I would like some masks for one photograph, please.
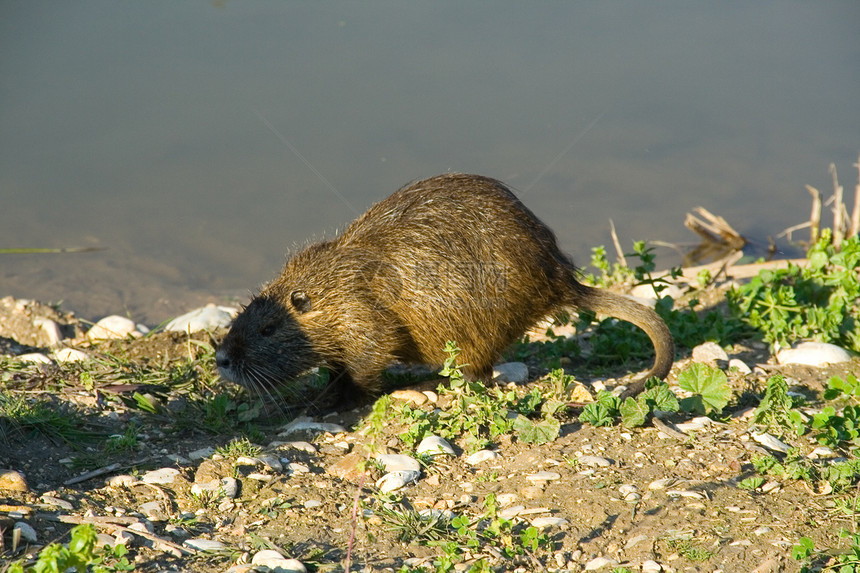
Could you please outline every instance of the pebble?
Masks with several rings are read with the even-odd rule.
[[[28,492],[29,490],[24,475],[17,471],[10,469],[0,469],[0,490],[23,492]]]
[[[13,525],[13,530],[18,530],[22,538],[31,543],[36,543],[38,539],[37,534],[34,528],[28,524],[24,522],[16,522],[14,526]]]
[[[692,353],[692,357],[695,362],[706,363],[713,363],[719,361],[728,361],[728,356],[725,350],[715,342],[706,342],[693,348]]]
[[[585,565],[584,570],[587,571],[595,571],[607,567],[613,567],[618,564],[618,561],[607,557],[598,557],[591,560]]]
[[[553,481],[558,480],[562,477],[558,472],[542,471],[534,474],[527,475],[525,476],[527,480],[536,485],[539,484],[543,484],[549,481]]]
[[[174,483],[175,479],[180,473],[176,468],[161,468],[160,469],[149,471],[142,475],[141,479],[144,483],[156,485],[165,485]]]
[[[195,461],[199,461],[207,458],[211,456],[215,453],[215,449],[208,446],[188,453],[187,456],[190,460]]]
[[[61,509],[68,511],[72,511],[74,507],[71,503],[65,500],[55,497],[47,495],[43,495],[40,500],[48,505],[52,505]]]
[[[512,493],[504,493],[498,495],[496,499],[501,507],[505,507],[513,503],[517,500],[518,496]]]
[[[746,374],[750,374],[752,371],[750,367],[743,361],[736,358],[731,358],[728,365],[730,370],[735,368],[739,373]]]
[[[648,486],[649,490],[661,490],[671,486],[677,483],[677,479],[673,478],[663,478],[652,481]]]
[[[52,362],[49,357],[42,353],[28,353],[17,356],[17,361],[35,364],[48,364]]]
[[[53,353],[52,355],[56,361],[61,363],[82,362],[89,360],[89,355],[82,351],[70,348],[64,348]]]
[[[552,527],[557,527],[562,528],[569,524],[569,521],[563,518],[555,517],[540,517],[536,518],[531,521],[532,525],[540,529]]]
[[[428,397],[424,394],[415,390],[398,390],[391,393],[391,398],[400,401],[410,402],[417,406],[421,406],[428,401]]]
[[[751,435],[755,441],[769,449],[783,453],[787,453],[790,447],[775,437],[767,433],[758,433],[752,432]]]
[[[511,520],[515,517],[521,514],[526,508],[522,505],[516,505],[501,510],[498,515],[501,519]]]
[[[694,418],[688,422],[680,423],[676,424],[676,428],[684,433],[688,433],[691,431],[701,430],[710,425],[714,422],[710,418],[703,416]]]
[[[658,296],[652,284],[639,284],[632,288],[630,292],[631,297],[644,304],[653,308],[657,299],[667,295],[676,300],[683,296],[683,292],[679,286],[675,284],[663,285],[663,289]]]
[[[409,471],[413,471],[420,472],[421,467],[419,462],[413,458],[409,456],[401,454],[378,454],[375,459],[380,463],[381,463],[386,472]]]
[[[164,511],[160,502],[156,501],[150,501],[152,502],[147,502],[140,505],[139,510],[147,519],[158,522],[167,520],[169,516]]]
[[[322,504],[323,503],[319,500],[308,500],[303,503],[303,507],[306,509],[313,509],[321,506]]]
[[[496,451],[486,450],[480,450],[466,457],[465,462],[469,465],[475,466],[486,461],[491,461],[499,459],[501,456]]]
[[[598,456],[592,455],[582,455],[577,458],[578,462],[583,465],[593,467],[606,467],[611,466],[613,462],[606,458]]]
[[[306,567],[298,560],[285,558],[277,552],[273,550],[264,550],[256,553],[252,560],[252,565],[266,567],[276,573],[306,573]]]
[[[822,459],[835,457],[836,455],[834,451],[828,447],[823,446],[819,446],[809,453],[807,457],[811,459]]]
[[[42,330],[47,342],[46,346],[58,346],[63,337],[59,326],[55,321],[45,318],[36,318],[32,321],[34,325]]]
[[[376,482],[376,486],[384,493],[389,493],[397,490],[419,479],[421,474],[420,471],[403,470],[389,473],[385,475]]]
[[[420,455],[456,455],[454,449],[448,441],[438,436],[426,436],[419,444],[415,452]]]
[[[207,306],[196,309],[173,319],[166,324],[164,328],[167,331],[178,332],[195,332],[228,327],[234,318],[238,313],[238,309],[232,307],[220,306],[213,304],[208,304]]]
[[[494,366],[493,373],[493,380],[500,382],[506,382],[520,384],[526,382],[529,377],[528,369],[527,365],[521,362],[509,362]]]
[[[110,315],[99,320],[87,333],[87,338],[92,341],[98,340],[119,339],[125,338],[129,335],[139,337],[142,333],[134,322],[126,317],[115,315]],[[144,326],[143,330],[146,330]]]
[[[202,551],[219,551],[227,549],[226,545],[220,541],[200,538],[194,538],[183,541],[183,545]]]
[[[333,423],[315,422],[305,416],[304,418],[298,418],[282,428],[278,435],[285,436],[295,433],[303,432],[326,433],[336,434],[348,432],[343,426]]]
[[[802,342],[791,348],[780,350],[776,355],[777,362],[780,364],[799,364],[820,367],[829,364],[835,364],[849,361],[851,357],[847,351],[840,347],[829,343],[813,342]]]
[[[663,569],[661,565],[655,561],[651,560],[647,560],[642,563],[641,573],[660,573]]]
[[[127,488],[132,486],[140,481],[137,477],[126,474],[119,474],[121,475],[112,476],[106,480],[106,485],[109,487],[118,488],[123,487]]]
[[[312,454],[318,451],[316,447],[312,444],[306,441],[292,441],[286,442],[283,445],[299,451],[301,451]]]

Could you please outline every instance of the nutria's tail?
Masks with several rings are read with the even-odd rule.
[[[656,355],[653,367],[645,374],[635,378],[621,397],[636,395],[642,391],[646,380],[652,377],[664,379],[669,372],[674,360],[674,343],[670,331],[660,316],[652,309],[621,295],[602,289],[591,287],[578,283],[576,291],[577,296],[576,305],[581,308],[629,322],[646,332],[655,348]]]

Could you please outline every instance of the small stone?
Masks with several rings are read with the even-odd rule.
[[[42,330],[43,336],[47,343],[46,346],[57,346],[63,338],[59,325],[55,321],[45,318],[35,318],[32,323]]]
[[[752,371],[750,367],[743,361],[736,358],[731,358],[728,365],[730,370],[734,369],[743,374],[750,374]]]
[[[661,565],[655,561],[651,560],[647,560],[642,563],[641,573],[660,573],[663,569]]]
[[[510,382],[518,384],[526,382],[529,378],[528,367],[523,362],[510,362],[494,366],[493,373],[493,380],[499,382]]]
[[[278,552],[274,550],[262,550],[255,554],[251,561],[252,564],[257,565],[262,565],[266,566],[267,562],[274,560],[281,560],[286,558]]]
[[[179,332],[195,332],[228,327],[234,318],[238,313],[238,309],[232,307],[218,306],[210,304],[204,307],[193,310],[187,313],[175,318],[166,324],[164,328],[166,331]]]
[[[227,549],[226,545],[220,541],[200,538],[194,538],[183,541],[183,545],[195,549],[202,551],[219,551]]]
[[[606,458],[598,456],[590,455],[582,455],[577,458],[578,462],[583,465],[593,467],[607,467],[612,465],[612,461]]]
[[[455,451],[448,441],[438,436],[426,436],[419,444],[415,452],[420,455],[455,455]]]
[[[728,361],[728,356],[724,349],[714,342],[706,342],[693,348],[692,353],[692,357],[695,362],[704,363],[714,363],[718,361]]]
[[[286,442],[285,445],[291,448],[296,450],[301,451],[312,454],[318,451],[316,447],[312,444],[306,441],[292,441],[290,442]]]
[[[401,401],[410,402],[419,407],[429,401],[426,395],[415,390],[398,390],[391,393],[392,400],[393,399]]]
[[[639,491],[637,486],[630,484],[626,484],[619,486],[618,490],[621,495],[625,496],[631,493],[636,493]]]
[[[831,458],[836,456],[835,452],[831,449],[825,446],[818,446],[807,456],[811,459],[824,459]]]
[[[48,364],[52,362],[50,358],[42,353],[28,353],[17,356],[17,360],[21,362],[36,364]]]
[[[508,506],[516,501],[518,497],[516,494],[510,493],[503,493],[496,496],[497,501],[502,508]]]
[[[480,450],[468,456],[464,461],[469,465],[474,466],[486,461],[492,461],[500,458],[501,456],[496,452],[489,450]]]
[[[327,473],[336,477],[355,483],[361,480],[365,473],[365,463],[366,459],[364,455],[358,452],[352,452],[342,457],[336,462],[325,469]]]
[[[144,483],[156,485],[168,485],[174,483],[175,479],[179,474],[179,470],[172,468],[161,468],[159,469],[146,472],[141,478]]]
[[[119,474],[121,475],[112,476],[106,480],[106,486],[114,488],[126,488],[130,487],[135,484],[140,482],[139,478],[126,474]]]
[[[215,452],[214,448],[208,446],[188,453],[187,456],[190,460],[195,461],[199,461],[207,458],[214,454]]]
[[[303,507],[306,509],[313,509],[321,506],[322,502],[318,500],[308,500],[303,503]]]
[[[704,429],[704,428],[713,424],[713,420],[707,417],[703,416],[701,417],[697,417],[687,422],[676,424],[676,428],[682,432],[687,433]]]
[[[63,348],[53,353],[53,356],[56,361],[61,363],[82,362],[86,361],[90,359],[89,355],[79,350],[70,348]]]
[[[149,520],[158,522],[167,520],[168,516],[163,509],[160,502],[156,501],[142,503],[138,510]]]
[[[753,439],[767,448],[776,451],[783,453],[787,453],[789,451],[790,447],[775,437],[767,433],[758,433],[752,432],[751,435]]]
[[[534,484],[542,484],[551,481],[559,480],[562,477],[556,472],[543,471],[528,475],[525,476],[527,480]]]
[[[407,471],[415,471],[420,472],[421,467],[419,462],[413,458],[409,456],[401,454],[378,454],[375,459],[380,463],[381,463],[386,472]]]
[[[832,344],[817,342],[802,342],[791,348],[781,350],[777,353],[776,357],[778,364],[799,364],[820,367],[829,364],[835,364],[850,361],[851,357],[847,351],[840,347]]]
[[[502,509],[499,513],[499,517],[503,519],[510,520],[519,515],[525,510],[525,507],[521,505],[516,505],[518,506],[513,506]]]
[[[781,488],[781,484],[779,482],[771,480],[762,485],[760,488],[763,493],[769,493],[773,492],[774,493],[778,492]]]
[[[18,530],[22,538],[23,538],[30,543],[36,543],[38,540],[37,534],[34,528],[28,524],[24,522],[16,522],[13,527],[13,530]]]
[[[543,492],[541,488],[536,486],[525,486],[520,491],[520,495],[525,499],[538,499],[543,497]]]
[[[531,521],[532,525],[540,529],[552,527],[557,527],[561,528],[569,524],[569,521],[563,518],[555,517],[540,517],[536,518]]]
[[[134,321],[118,315],[112,315],[101,319],[87,332],[87,339],[92,340],[122,339],[130,335],[139,337],[142,333],[138,331]]]
[[[348,431],[341,425],[332,423],[316,422],[306,417],[302,418],[298,418],[282,428],[278,435],[281,436],[287,436],[294,433],[306,432],[311,433],[329,433],[333,434],[344,433]]]
[[[9,469],[0,469],[0,490],[10,491],[25,492],[29,491],[24,475],[17,471]]]
[[[673,478],[663,478],[652,481],[648,486],[649,490],[661,490],[671,486],[677,483],[677,479]]]
[[[585,565],[584,570],[587,571],[595,571],[607,567],[613,567],[619,563],[615,560],[607,557],[598,557],[591,560]]]
[[[756,536],[760,536],[771,532],[770,528],[766,526],[761,526],[753,531],[753,532]]]
[[[376,482],[376,486],[384,493],[389,493],[397,490],[413,482],[417,481],[420,477],[420,471],[403,470],[389,473],[385,475]]]
[[[55,497],[47,495],[42,495],[41,500],[45,503],[54,506],[67,511],[71,511],[75,508],[71,503],[65,500]]]
[[[279,473],[283,471],[284,467],[278,457],[270,454],[260,454],[257,458],[266,468],[272,471]]]
[[[113,536],[103,533],[97,533],[97,546],[102,547],[106,545],[112,548],[116,545],[116,540]]]

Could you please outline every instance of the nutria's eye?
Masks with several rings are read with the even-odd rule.
[[[304,313],[310,311],[312,307],[311,301],[308,295],[303,291],[295,291],[291,293],[291,303],[295,309],[301,313]]]
[[[277,328],[276,324],[272,323],[263,326],[260,330],[260,334],[265,337],[269,337],[273,335]]]

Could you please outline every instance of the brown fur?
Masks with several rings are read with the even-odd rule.
[[[228,380],[265,390],[288,381],[313,366],[326,364],[337,381],[370,393],[378,391],[380,372],[395,360],[438,365],[445,359],[443,348],[447,340],[457,340],[468,376],[487,380],[494,364],[504,349],[542,318],[572,306],[630,321],[648,333],[657,352],[654,367],[634,383],[630,393],[640,391],[646,377],[666,377],[674,359],[673,339],[661,318],[652,310],[623,296],[580,284],[574,263],[559,250],[554,234],[501,182],[477,175],[447,174],[410,184],[370,208],[334,239],[313,244],[289,259],[280,276],[266,286],[237,318],[215,356],[221,373]]]

